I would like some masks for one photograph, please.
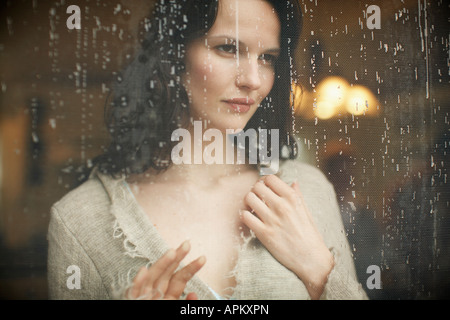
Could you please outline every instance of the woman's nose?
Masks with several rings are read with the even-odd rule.
[[[238,67],[237,65],[238,72],[236,80],[236,85],[240,88],[245,88],[251,90],[256,90],[260,88],[262,79],[261,80],[260,67],[257,59],[246,58],[242,59],[242,57],[238,63]]]

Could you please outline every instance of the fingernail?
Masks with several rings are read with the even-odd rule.
[[[198,261],[200,264],[204,264],[206,261],[206,257],[205,256],[201,256],[198,260]]]
[[[185,251],[189,250],[190,246],[190,242],[191,241],[187,240],[182,244],[181,248],[184,252]]]

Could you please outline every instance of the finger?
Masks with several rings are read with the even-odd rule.
[[[159,278],[164,271],[173,263],[176,258],[176,252],[174,249],[170,249],[160,258],[148,269],[149,276],[147,278],[140,291],[140,295],[153,295],[153,285],[155,280]]]
[[[176,257],[172,264],[167,268],[165,273],[169,273],[171,274],[175,271],[179,264],[186,256],[189,252],[191,248],[189,240],[186,240],[177,248],[176,253]]]
[[[172,263],[168,265],[164,272],[160,276],[159,278],[155,279],[154,284],[153,282],[153,287],[160,290],[160,291],[165,292],[168,284],[174,272],[178,267],[180,263],[186,256],[190,250],[190,245],[189,241],[185,241],[177,248],[176,252],[176,256]]]
[[[139,295],[141,291],[142,287],[145,282],[148,275],[148,271],[146,267],[141,267],[143,268],[140,268],[132,283],[131,287],[126,290],[125,297],[128,299],[136,299]]]
[[[244,200],[245,204],[249,206],[254,213],[258,215],[258,216],[262,221],[266,221],[269,219],[270,215],[270,210],[268,206],[254,193],[250,192],[245,196]]]
[[[188,281],[202,268],[206,261],[206,257],[202,256],[192,262],[174,274],[170,281],[168,288],[166,292],[165,299],[174,300],[179,298],[183,292]]]
[[[265,229],[265,227],[264,223],[253,214],[247,210],[240,210],[240,217],[243,223],[254,232],[257,237],[257,238],[261,240],[260,238],[263,233]]]
[[[154,277],[158,278],[167,268],[170,265],[175,261],[176,257],[176,252],[174,249],[170,249],[159,259],[148,269],[152,271]]]
[[[278,177],[275,175],[267,175],[269,176],[265,176],[262,178],[266,186],[268,187],[279,196],[282,197],[289,195],[292,193],[292,188],[282,180]]]
[[[265,184],[263,180],[259,180],[253,187],[252,190],[269,208],[273,208],[274,204],[281,199],[280,198],[272,189],[271,189],[267,186]]]
[[[151,274],[150,270],[145,267],[140,270],[141,274],[138,273],[138,274],[135,279],[136,287],[131,298],[131,299],[142,300],[147,300],[158,299],[162,298],[162,294],[158,292],[152,288],[147,286],[148,281],[152,278],[152,274]]]

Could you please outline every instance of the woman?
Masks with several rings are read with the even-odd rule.
[[[278,153],[287,158],[295,157],[295,146],[291,137],[290,87],[293,79],[292,59],[298,39],[301,16],[296,1],[234,0],[184,1],[156,5],[154,17],[137,58],[119,79],[109,117],[112,142],[106,153],[99,158],[89,180],[53,206],[49,234],[49,281],[51,297],[91,299],[121,298],[140,299],[271,299],[366,298],[355,278],[354,268],[332,187],[318,170],[293,160],[283,159],[280,166],[271,166],[274,174],[260,176],[265,154],[259,151],[270,149],[275,164]],[[229,142],[235,132],[255,132],[259,131],[256,147],[251,141],[240,147]],[[80,289],[69,289],[67,269],[71,265],[79,267]],[[237,162],[235,152],[243,147],[248,161],[258,152],[258,163]],[[271,140],[264,136],[262,129],[270,130]],[[209,138],[204,129],[211,129]],[[182,132],[183,140],[175,132]]]

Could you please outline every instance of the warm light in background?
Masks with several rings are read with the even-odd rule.
[[[336,76],[330,76],[321,81],[317,86],[315,92],[311,92],[307,90],[302,89],[300,85],[293,84],[293,100],[296,115],[309,119],[316,117],[320,119],[328,119],[347,112],[354,115],[360,115],[373,116],[377,114],[379,109],[379,103],[376,97],[367,87],[360,85],[351,85],[344,78]]]
[[[344,79],[336,76],[326,78],[318,84],[315,95],[314,112],[317,117],[321,119],[328,119],[341,112],[341,108],[344,102],[349,86],[348,82]]]
[[[354,115],[376,115],[378,108],[378,103],[377,99],[371,91],[367,88],[361,85],[355,85],[350,88],[345,102],[346,111]]]

